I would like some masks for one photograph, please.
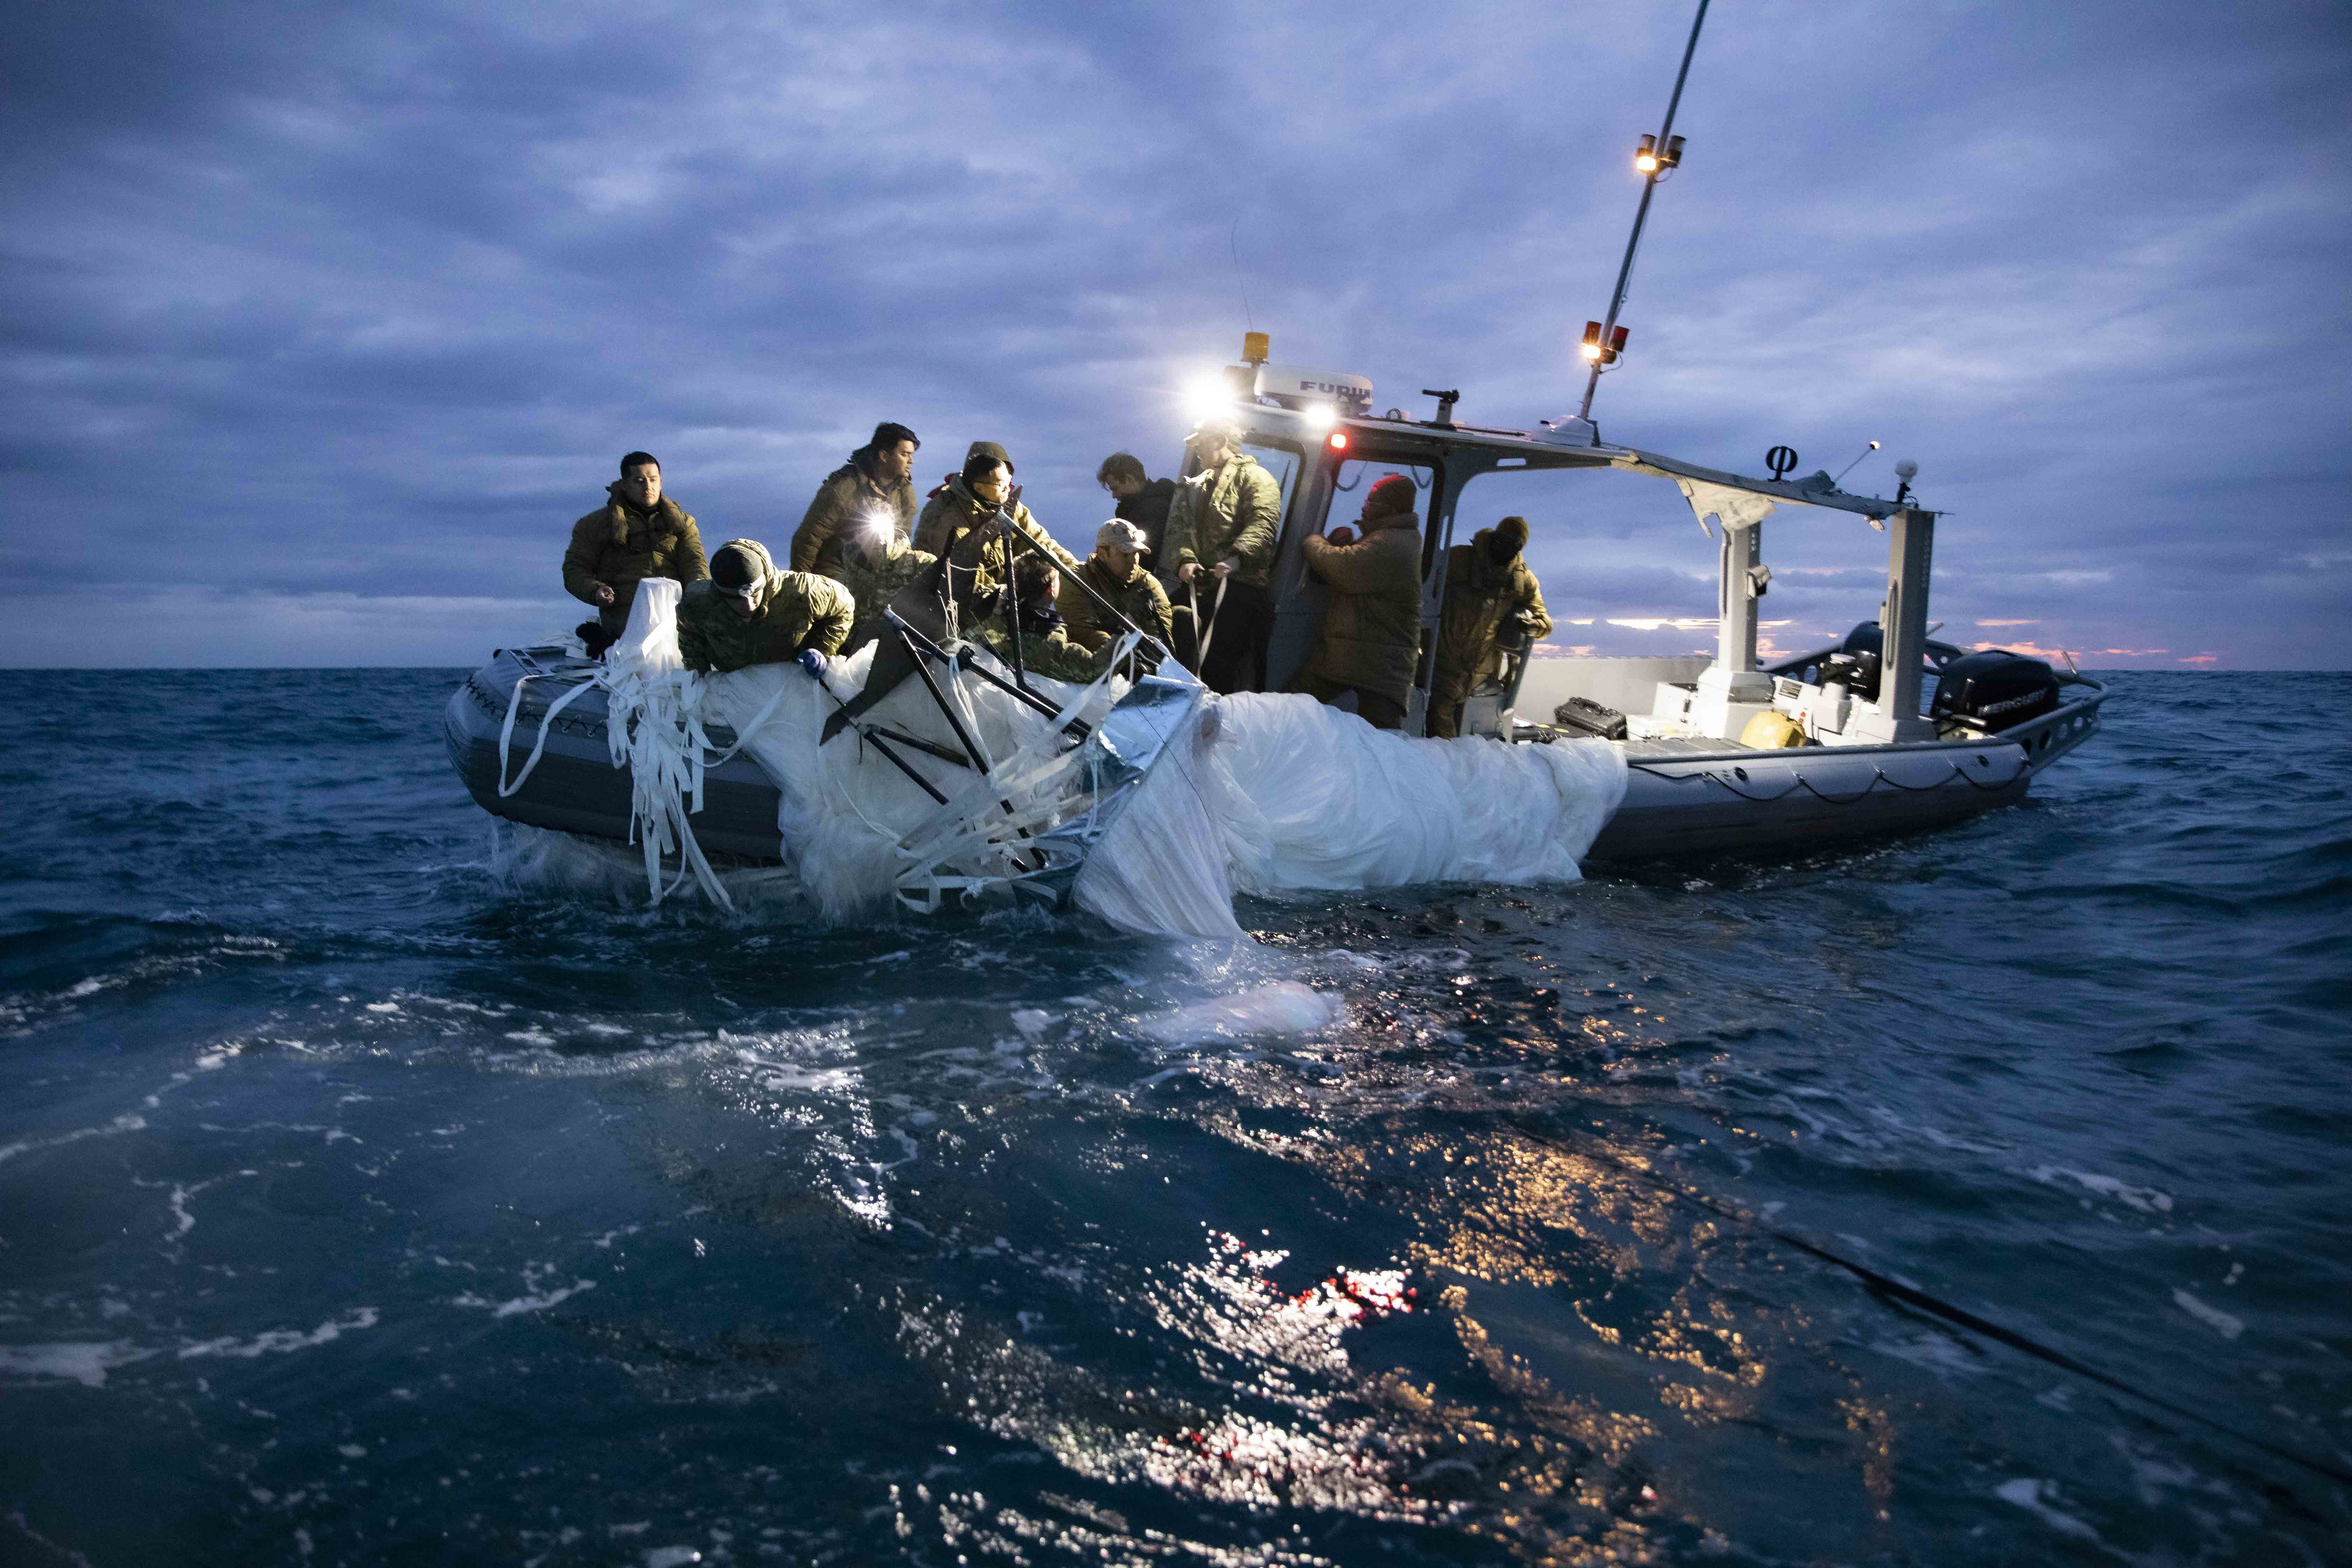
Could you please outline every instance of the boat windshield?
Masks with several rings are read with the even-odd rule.
[[[1276,515],[1278,520],[1286,520],[1302,460],[1300,453],[1294,447],[1256,441],[1244,442],[1240,449],[1275,477],[1280,491]]]

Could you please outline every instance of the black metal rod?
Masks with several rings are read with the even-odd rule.
[[[1709,1],[1700,0],[1664,121],[1655,144],[1661,165],[1646,174],[1643,191],[1600,338],[1601,352],[1606,354],[1629,289],[1631,273],[1657,183],[1668,167],[1663,161]],[[1594,358],[1578,416],[1588,419],[1603,365],[1602,358]]]
[[[940,805],[945,805],[949,798],[901,757],[878,735],[852,721],[852,726],[864,740],[871,743],[903,773]],[[847,704],[834,692],[829,683],[821,676],[815,676],[818,684],[838,707],[846,711]]]
[[[962,668],[1036,711],[1049,718],[1057,716],[1059,710],[1037,694],[1021,690],[986,668],[972,665]],[[887,622],[905,634],[918,648],[943,664],[956,666],[956,662],[946,651],[922,633],[886,608],[885,616]],[[1089,726],[1075,720],[1065,726],[1065,731],[1081,740],[1092,732]]]
[[[907,628],[902,626],[898,628],[902,641],[914,663],[919,677],[970,756],[978,760],[988,755],[970,732],[947,698],[912,642]]]
[[[916,749],[961,767],[974,769],[976,765],[966,753],[951,746],[932,741],[885,725],[875,725],[872,734]]]
[[[938,804],[943,805],[948,804],[948,797],[895,752],[879,735],[868,731],[860,731],[861,736],[874,746],[904,774],[919,787]]]

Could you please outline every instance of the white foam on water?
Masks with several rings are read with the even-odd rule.
[[[67,1145],[90,1138],[109,1136],[143,1130],[147,1124],[143,1118],[133,1114],[122,1114],[100,1126],[75,1130],[47,1138],[27,1139],[0,1146],[0,1163],[24,1153]]]
[[[1181,1006],[1146,1020],[1141,1026],[1146,1035],[1165,1044],[1189,1044],[1271,1034],[1300,1034],[1331,1026],[1345,1020],[1345,1000],[1295,982],[1276,982],[1236,994]]]
[[[572,1285],[551,1290],[536,1292],[496,1301],[468,1293],[452,1299],[452,1305],[489,1310],[493,1318],[501,1319],[542,1310],[556,1305],[572,1297],[595,1288],[595,1281],[575,1279]]]
[[[109,1368],[142,1358],[155,1352],[139,1350],[128,1341],[95,1342],[62,1342],[0,1347],[0,1376],[77,1382],[92,1388],[103,1386]]]
[[[253,1359],[268,1354],[286,1353],[334,1342],[345,1333],[373,1328],[380,1319],[378,1308],[360,1307],[308,1332],[293,1330],[270,1330],[247,1340],[231,1336],[181,1345],[175,1353],[180,1360],[215,1356]]]
[[[2118,1201],[2143,1214],[2170,1213],[2175,1203],[2171,1195],[2158,1189],[2133,1185],[2112,1177],[2050,1165],[2032,1167],[2025,1173],[2042,1184],[2056,1184],[2061,1178],[2074,1182],[2088,1191]]]
[[[2078,1518],[2053,1506],[2049,1500],[2057,1494],[2054,1481],[2021,1478],[1995,1488],[1995,1496],[2032,1514],[2062,1534],[2105,1546],[2096,1530]]]
[[[2193,1318],[2211,1328],[2226,1340],[2236,1340],[2244,1331],[2243,1321],[2232,1314],[2205,1303],[2186,1289],[2176,1288],[2171,1293],[2173,1301]]]

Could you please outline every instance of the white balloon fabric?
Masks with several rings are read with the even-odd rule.
[[[1567,881],[1626,791],[1622,748],[1602,741],[1509,745],[1486,739],[1427,740],[1391,733],[1303,695],[1239,694],[1204,701],[1095,846],[1072,890],[1076,904],[1122,930],[1154,936],[1242,940],[1233,896],[1357,890],[1419,883]],[[834,662],[823,684],[796,664],[760,665],[729,674],[695,678],[677,665],[674,584],[670,593],[641,593],[610,665],[611,721],[640,786],[689,805],[698,798],[708,725],[725,724],[779,787],[781,836],[802,888],[828,921],[868,920],[889,909],[909,877],[929,877],[919,846],[939,833],[939,805],[855,732],[819,745],[824,721],[864,685],[872,648]],[[1000,764],[1046,733],[1049,721],[968,674],[948,686],[967,728]],[[947,743],[955,740],[921,684],[909,680],[865,715],[868,723]],[[680,852],[703,881],[688,812],[663,816],[640,801],[646,849]],[[972,775],[915,752],[908,759],[954,794]],[[1097,688],[1080,715],[1094,722],[1125,689],[1123,681]],[[1077,700],[1085,689],[1038,679],[1039,692],[1060,704]]]

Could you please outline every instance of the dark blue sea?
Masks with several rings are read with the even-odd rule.
[[[32,1564],[1333,1563],[2320,1563],[2352,1554],[2352,675],[2119,674],[2104,731],[2011,810],[1865,852],[1643,868],[1539,890],[1454,887],[1242,908],[1260,944],[1241,953],[1113,938],[1078,920],[1007,913],[849,930],[640,906],[494,831],[452,775],[437,731],[457,670],[16,673],[0,734],[7,806],[0,932],[0,1562]]]

